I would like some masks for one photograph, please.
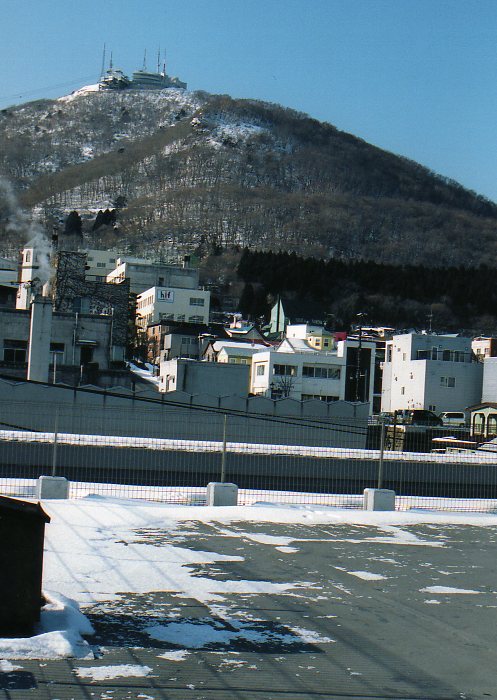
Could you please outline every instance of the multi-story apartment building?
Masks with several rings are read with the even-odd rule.
[[[386,343],[383,371],[382,398],[381,409],[389,412],[406,409],[426,409],[439,413],[443,411],[460,411],[480,400],[482,389],[483,365],[472,352],[471,339],[462,337],[412,333],[401,335],[396,335]]]

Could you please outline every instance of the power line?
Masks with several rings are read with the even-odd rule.
[[[9,95],[0,95],[0,100],[4,100],[29,97],[34,95],[41,94],[51,90],[64,88],[83,83],[90,80],[95,80],[95,74],[75,79],[69,82],[55,84],[20,93],[13,93]]]

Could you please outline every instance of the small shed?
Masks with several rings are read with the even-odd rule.
[[[7,497],[0,496],[0,568],[2,573],[0,577],[0,636],[28,636],[32,634],[34,626],[39,620],[42,603],[42,573],[45,524],[50,522],[50,517],[45,513],[40,504]]]

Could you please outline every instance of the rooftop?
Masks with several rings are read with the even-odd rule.
[[[7,697],[54,698],[112,698],[238,700],[301,700],[309,698],[443,699],[495,697],[496,556],[497,516],[419,512],[370,513],[315,506],[269,506],[220,508],[172,506],[91,496],[74,501],[44,501],[43,506],[52,519],[47,528],[44,589],[56,591],[42,617],[46,637],[27,640],[1,640],[2,687]],[[82,617],[64,595],[80,604],[87,621]],[[26,658],[29,648],[36,650],[32,659]],[[64,621],[69,631],[57,632]]]

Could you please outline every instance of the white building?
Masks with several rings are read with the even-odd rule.
[[[426,409],[439,413],[443,411],[462,411],[467,407],[480,401],[482,389],[483,363],[477,361],[472,351],[470,338],[424,334],[395,335],[392,340],[386,343],[385,361],[383,367],[382,397],[381,410],[390,412],[407,409]]]
[[[252,355],[252,365],[250,391],[256,395],[262,395],[274,398],[287,397],[299,400],[319,399],[326,402],[341,400],[368,402],[373,393],[374,377],[375,343],[362,342],[359,349],[359,342],[352,340],[338,341],[335,351],[317,351],[301,338],[286,338],[276,350],[267,350]]]
[[[39,240],[34,239],[27,243],[22,251],[21,258],[20,280],[16,300],[16,308],[28,310],[34,297],[42,292],[42,287],[48,280],[53,272],[50,259],[51,249],[47,239],[41,239]]]
[[[105,277],[116,268],[117,256],[115,252],[103,250],[91,249],[86,250],[87,260],[87,268],[85,276],[87,280],[99,280],[103,277]]]
[[[210,305],[210,292],[197,289],[188,289],[169,287],[159,287],[155,286],[137,295],[137,326],[145,330],[147,325],[164,320],[170,320],[204,324],[208,324]]]

